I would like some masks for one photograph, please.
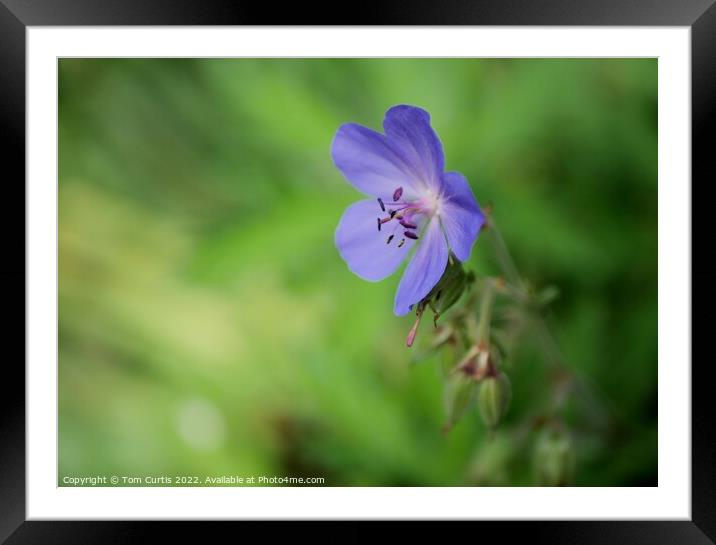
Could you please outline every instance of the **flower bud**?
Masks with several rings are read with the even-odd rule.
[[[482,441],[479,445],[468,471],[468,479],[470,484],[476,486],[509,486],[511,481],[511,468],[519,454],[519,446],[511,434],[498,432],[488,441]]]
[[[506,412],[511,398],[511,387],[509,379],[504,373],[498,371],[494,374],[488,375],[480,384],[478,403],[479,410],[483,421],[487,427],[491,429],[495,428]]]
[[[438,282],[422,301],[429,306],[435,312],[434,320],[436,323],[438,318],[456,303],[467,287],[474,279],[474,274],[471,272],[466,273],[463,268],[461,262],[451,255],[445,270],[441,278]]]
[[[536,294],[535,301],[539,307],[545,307],[551,303],[558,298],[560,293],[558,288],[554,286],[548,286]]]
[[[439,345],[439,350],[438,354],[441,374],[444,379],[447,379],[455,369],[456,365],[462,355],[461,352],[461,345],[454,334],[449,340]]]
[[[553,430],[546,430],[536,444],[534,459],[536,481],[539,486],[566,486],[572,483],[575,470],[575,457],[572,442],[566,433]]]
[[[460,371],[452,372],[448,377],[445,384],[444,395],[445,407],[447,418],[447,422],[443,431],[449,431],[464,415],[473,402],[477,393],[478,384],[472,377],[467,375]]]

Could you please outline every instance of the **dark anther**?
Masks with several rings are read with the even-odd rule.
[[[393,199],[394,201],[398,201],[401,197],[403,193],[403,189],[402,187],[398,187],[394,192],[393,195]]]
[[[418,237],[414,232],[410,231],[405,231],[403,235],[414,240],[417,240],[418,238]]]
[[[401,225],[407,229],[417,229],[417,225],[411,223],[401,219],[399,222]]]
[[[387,239],[386,244],[390,244],[390,243],[394,237],[394,235],[390,235]]]
[[[403,238],[398,245],[399,248],[403,246],[405,242],[405,239]]]
[[[397,212],[397,210],[390,210],[390,218],[393,218]]]
[[[377,221],[378,231],[381,231],[381,227],[382,223],[380,218],[377,218]]]
[[[381,198],[377,198],[378,202],[382,211],[385,212],[385,206]]]

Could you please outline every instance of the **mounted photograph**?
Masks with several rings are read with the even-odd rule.
[[[58,165],[57,194],[57,378],[57,487],[659,487],[658,454],[659,59],[651,58],[61,58],[57,60]]]

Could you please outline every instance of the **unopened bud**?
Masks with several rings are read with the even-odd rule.
[[[559,289],[554,286],[548,286],[536,294],[535,301],[539,307],[545,307],[555,300],[559,297]]]
[[[445,385],[444,394],[445,407],[447,418],[447,422],[444,428],[445,431],[449,431],[464,415],[473,402],[477,393],[478,384],[472,377],[458,371],[448,375]]]
[[[406,342],[406,346],[410,347],[413,345],[418,329],[425,307],[425,301],[423,300],[418,303],[416,308],[416,312],[417,318],[410,330],[407,337]]]
[[[437,345],[441,373],[443,378],[447,379],[454,370],[455,366],[461,355],[461,345],[458,341],[456,334],[454,333],[444,342]]]
[[[509,379],[504,373],[498,371],[494,374],[491,374],[484,378],[480,384],[478,403],[480,413],[483,421],[488,428],[492,429],[496,427],[506,412],[511,398],[511,387]]]
[[[455,304],[468,286],[474,279],[474,274],[465,272],[460,261],[451,254],[445,270],[439,281],[422,301],[425,305],[429,305],[434,312],[434,321],[437,326],[437,319]]]
[[[468,476],[470,484],[478,486],[508,486],[510,482],[511,467],[515,461],[519,447],[511,434],[497,432],[490,441],[484,441],[480,443],[474,458],[469,468]]]
[[[538,441],[535,450],[535,473],[537,484],[541,486],[566,486],[572,483],[575,470],[575,456],[571,440],[566,433],[553,430],[546,430]]]
[[[407,336],[406,341],[406,346],[410,348],[413,344],[415,339],[422,315],[419,315],[410,330]]]

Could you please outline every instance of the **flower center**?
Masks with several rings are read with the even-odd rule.
[[[406,238],[415,240],[419,238],[417,233],[421,216],[431,217],[439,211],[439,198],[429,190],[421,199],[410,201],[401,200],[403,193],[403,187],[398,187],[393,193],[391,203],[385,203],[381,198],[377,199],[382,212],[387,213],[385,217],[377,216],[377,231],[383,231],[384,224],[389,224],[386,229],[387,235],[386,244],[391,244],[400,229],[401,233],[397,247],[401,247],[406,243]]]

